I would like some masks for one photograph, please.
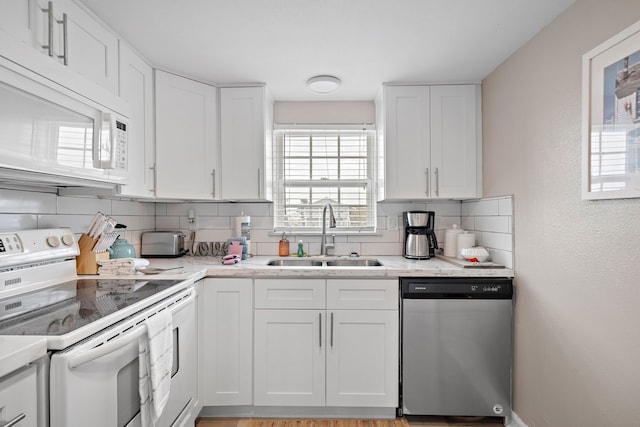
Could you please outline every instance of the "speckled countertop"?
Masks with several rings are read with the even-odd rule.
[[[149,258],[152,267],[164,268],[182,266],[183,270],[164,273],[157,278],[168,277],[175,278],[179,276],[192,277],[197,280],[203,277],[361,277],[386,277],[390,278],[411,277],[514,277],[514,270],[506,268],[464,268],[441,257],[424,260],[410,260],[400,256],[363,256],[359,259],[375,259],[381,262],[383,266],[363,267],[294,266],[268,266],[269,261],[288,258],[273,256],[261,256],[251,257],[234,265],[222,265],[220,257],[199,257],[184,256],[177,258]],[[309,257],[304,259],[328,260],[353,258],[344,256],[342,257]]]
[[[198,257],[185,256],[177,258],[150,258],[150,266],[159,268],[182,267],[182,269],[154,275],[153,279],[189,279],[198,280],[205,277],[250,277],[254,278],[271,277],[352,277],[356,278],[443,277],[514,277],[514,270],[506,268],[462,268],[459,262],[439,257],[426,260],[411,260],[398,256],[370,256],[355,258],[345,256],[339,257],[307,257],[306,260],[312,259],[326,261],[338,259],[375,259],[381,262],[381,266],[362,267],[304,266],[271,266],[267,265],[271,260],[286,259],[286,257],[268,256],[251,257],[234,265],[223,265],[220,257]],[[46,339],[34,337],[0,337],[0,377],[44,355],[46,351]],[[120,278],[129,278],[133,276],[116,276]],[[135,277],[140,278],[143,273],[138,273]]]

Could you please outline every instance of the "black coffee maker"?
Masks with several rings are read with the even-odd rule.
[[[428,259],[436,255],[434,250],[438,248],[436,236],[434,231],[435,221],[435,212],[431,211],[408,211],[403,213],[404,225],[404,233],[403,256],[410,259]]]

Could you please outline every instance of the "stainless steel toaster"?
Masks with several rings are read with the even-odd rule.
[[[185,254],[184,242],[185,234],[179,231],[151,231],[149,232],[143,232],[141,240],[141,257],[178,257]]]

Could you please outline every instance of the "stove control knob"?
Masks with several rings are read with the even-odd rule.
[[[71,235],[63,235],[62,238],[62,242],[65,246],[69,246],[73,245],[74,241],[74,237]]]
[[[58,236],[48,236],[46,240],[47,244],[51,247],[55,247],[54,248],[60,245],[60,238],[59,240]]]

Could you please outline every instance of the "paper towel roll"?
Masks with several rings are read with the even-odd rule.
[[[464,230],[458,228],[457,224],[453,224],[451,229],[446,229],[444,237],[444,255],[450,257],[455,257],[458,255],[457,246],[457,235],[458,235],[464,232]]]
[[[457,258],[462,259],[461,250],[466,248],[470,248],[475,246],[475,234],[466,232],[464,232],[457,235]]]
[[[245,216],[243,212],[240,217],[236,217],[236,228],[235,226],[236,237],[246,237],[246,243],[249,250],[250,246],[250,216]]]

